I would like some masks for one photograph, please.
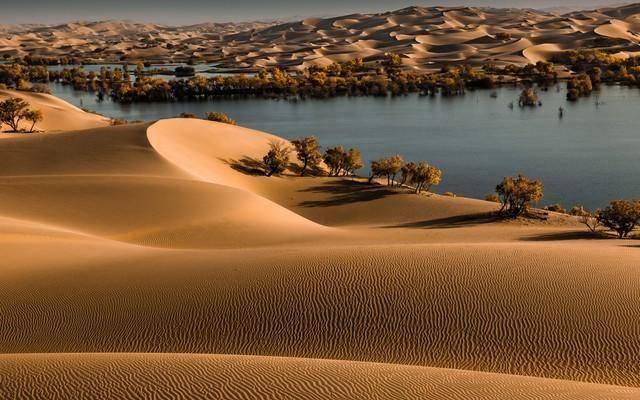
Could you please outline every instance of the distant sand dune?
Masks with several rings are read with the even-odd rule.
[[[561,15],[528,9],[468,7],[413,7],[377,14],[354,14],[328,18],[312,18],[284,23],[205,24],[177,27],[115,21],[67,24],[51,26],[0,26],[6,37],[0,38],[0,55],[19,56],[27,55],[90,57],[93,62],[119,62],[123,59],[157,62],[184,62],[195,56],[227,68],[252,70],[277,66],[296,70],[312,65],[321,65],[363,57],[367,63],[376,63],[384,53],[373,52],[372,48],[395,52],[410,60],[406,66],[420,70],[434,70],[433,63],[442,64],[457,62],[511,64],[524,64],[533,60],[548,60],[553,53],[533,49],[523,56],[522,52],[535,44],[552,48],[560,44],[562,50],[589,48],[635,51],[640,39],[640,8],[634,5],[568,13]],[[414,38],[418,43],[433,46],[465,44],[475,47],[472,52],[450,52],[443,57],[442,52],[428,49],[419,57],[415,56],[412,46]],[[353,49],[345,44],[374,39],[379,44],[369,48]],[[531,44],[527,47],[514,49],[514,53],[498,50],[509,43]],[[497,33],[508,33],[510,38],[497,39]],[[291,60],[306,60],[303,64]]]

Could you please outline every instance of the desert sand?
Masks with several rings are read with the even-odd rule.
[[[192,119],[175,119],[122,126],[99,126],[94,117],[47,96],[40,100],[58,105],[45,110],[45,119],[59,117],[49,133],[4,135],[0,146],[0,398],[162,397],[262,399],[528,399],[639,398],[640,390],[640,254],[637,241],[588,240],[574,218],[552,213],[547,221],[497,221],[490,216],[497,204],[459,197],[416,195],[380,185],[367,185],[363,179],[284,176],[267,178],[251,171],[276,136],[240,127]],[[68,120],[74,131],[57,131]]]
[[[462,62],[473,64],[524,64],[548,60],[560,51],[593,48],[606,50],[627,57],[640,52],[640,4],[623,6],[560,14],[530,9],[511,9],[467,7],[412,7],[376,14],[357,14],[326,18],[312,18],[284,23],[206,24],[178,27],[117,21],[79,22],[50,26],[0,26],[0,56],[21,57],[25,55],[55,57],[75,57],[93,63],[145,61],[158,63],[183,62],[192,59],[216,63],[223,68],[252,71],[263,68],[280,67],[295,70],[314,65],[326,65],[338,61],[346,61],[361,57],[370,62],[382,59],[386,51],[402,55],[406,67],[427,71],[441,65]]]

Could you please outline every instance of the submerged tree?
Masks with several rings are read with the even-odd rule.
[[[319,166],[322,160],[322,156],[319,150],[320,146],[316,137],[312,136],[295,139],[291,142],[297,154],[298,160],[303,164],[299,175],[304,176],[308,170],[316,170]]]
[[[521,174],[516,177],[506,177],[496,186],[496,191],[500,198],[502,205],[501,211],[507,215],[514,218],[519,216],[526,212],[532,203],[539,201],[543,196],[543,184],[538,180],[530,180]]]
[[[263,157],[263,161],[265,170],[265,175],[269,177],[275,174],[275,175],[280,174],[286,170],[289,160],[290,149],[283,143],[278,141],[272,141],[269,145],[270,148],[267,154]]]

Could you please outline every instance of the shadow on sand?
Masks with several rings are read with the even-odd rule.
[[[387,226],[385,228],[417,228],[432,229],[455,228],[466,227],[503,221],[504,219],[496,212],[487,212],[483,213],[469,214],[443,218],[419,221],[415,221],[397,225]]]
[[[613,235],[603,232],[598,232],[594,233],[587,231],[572,231],[570,232],[546,233],[547,234],[536,235],[525,237],[520,240],[525,241],[553,241],[576,240],[592,240],[615,239],[615,235]]]
[[[359,181],[352,180],[345,178],[346,179],[325,182],[324,184],[301,190],[301,192],[322,193],[326,193],[331,195],[329,199],[302,201],[299,205],[303,207],[328,207],[354,203],[365,202],[381,199],[391,195],[395,195],[401,192],[397,189],[391,188],[378,185],[374,185]]]
[[[246,156],[239,160],[229,159],[220,159],[221,161],[230,166],[234,170],[242,173],[247,175],[258,176],[265,176],[265,167],[263,161],[250,157]]]

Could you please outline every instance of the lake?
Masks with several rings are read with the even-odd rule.
[[[153,120],[175,116],[183,112],[192,112],[202,116],[207,111],[222,111],[237,120],[240,125],[273,133],[289,139],[304,135],[316,135],[324,146],[341,145],[360,149],[365,162],[387,155],[400,154],[407,160],[426,160],[443,170],[443,182],[435,191],[480,198],[492,191],[503,176],[522,172],[528,177],[541,179],[546,187],[542,205],[560,203],[566,207],[579,203],[591,208],[602,207],[611,199],[640,197],[640,132],[637,120],[640,109],[640,89],[606,85],[589,97],[572,104],[566,101],[564,84],[539,94],[543,104],[540,108],[510,109],[509,103],[518,101],[519,89],[506,86],[497,90],[497,97],[491,96],[491,91],[472,91],[457,97],[422,97],[415,95],[382,98],[366,97],[297,101],[254,99],[120,105],[109,101],[97,102],[94,94],[78,92],[58,84],[51,84],[53,94],[75,104],[114,118],[133,120]],[[565,108],[564,118],[559,118],[558,107]]]

